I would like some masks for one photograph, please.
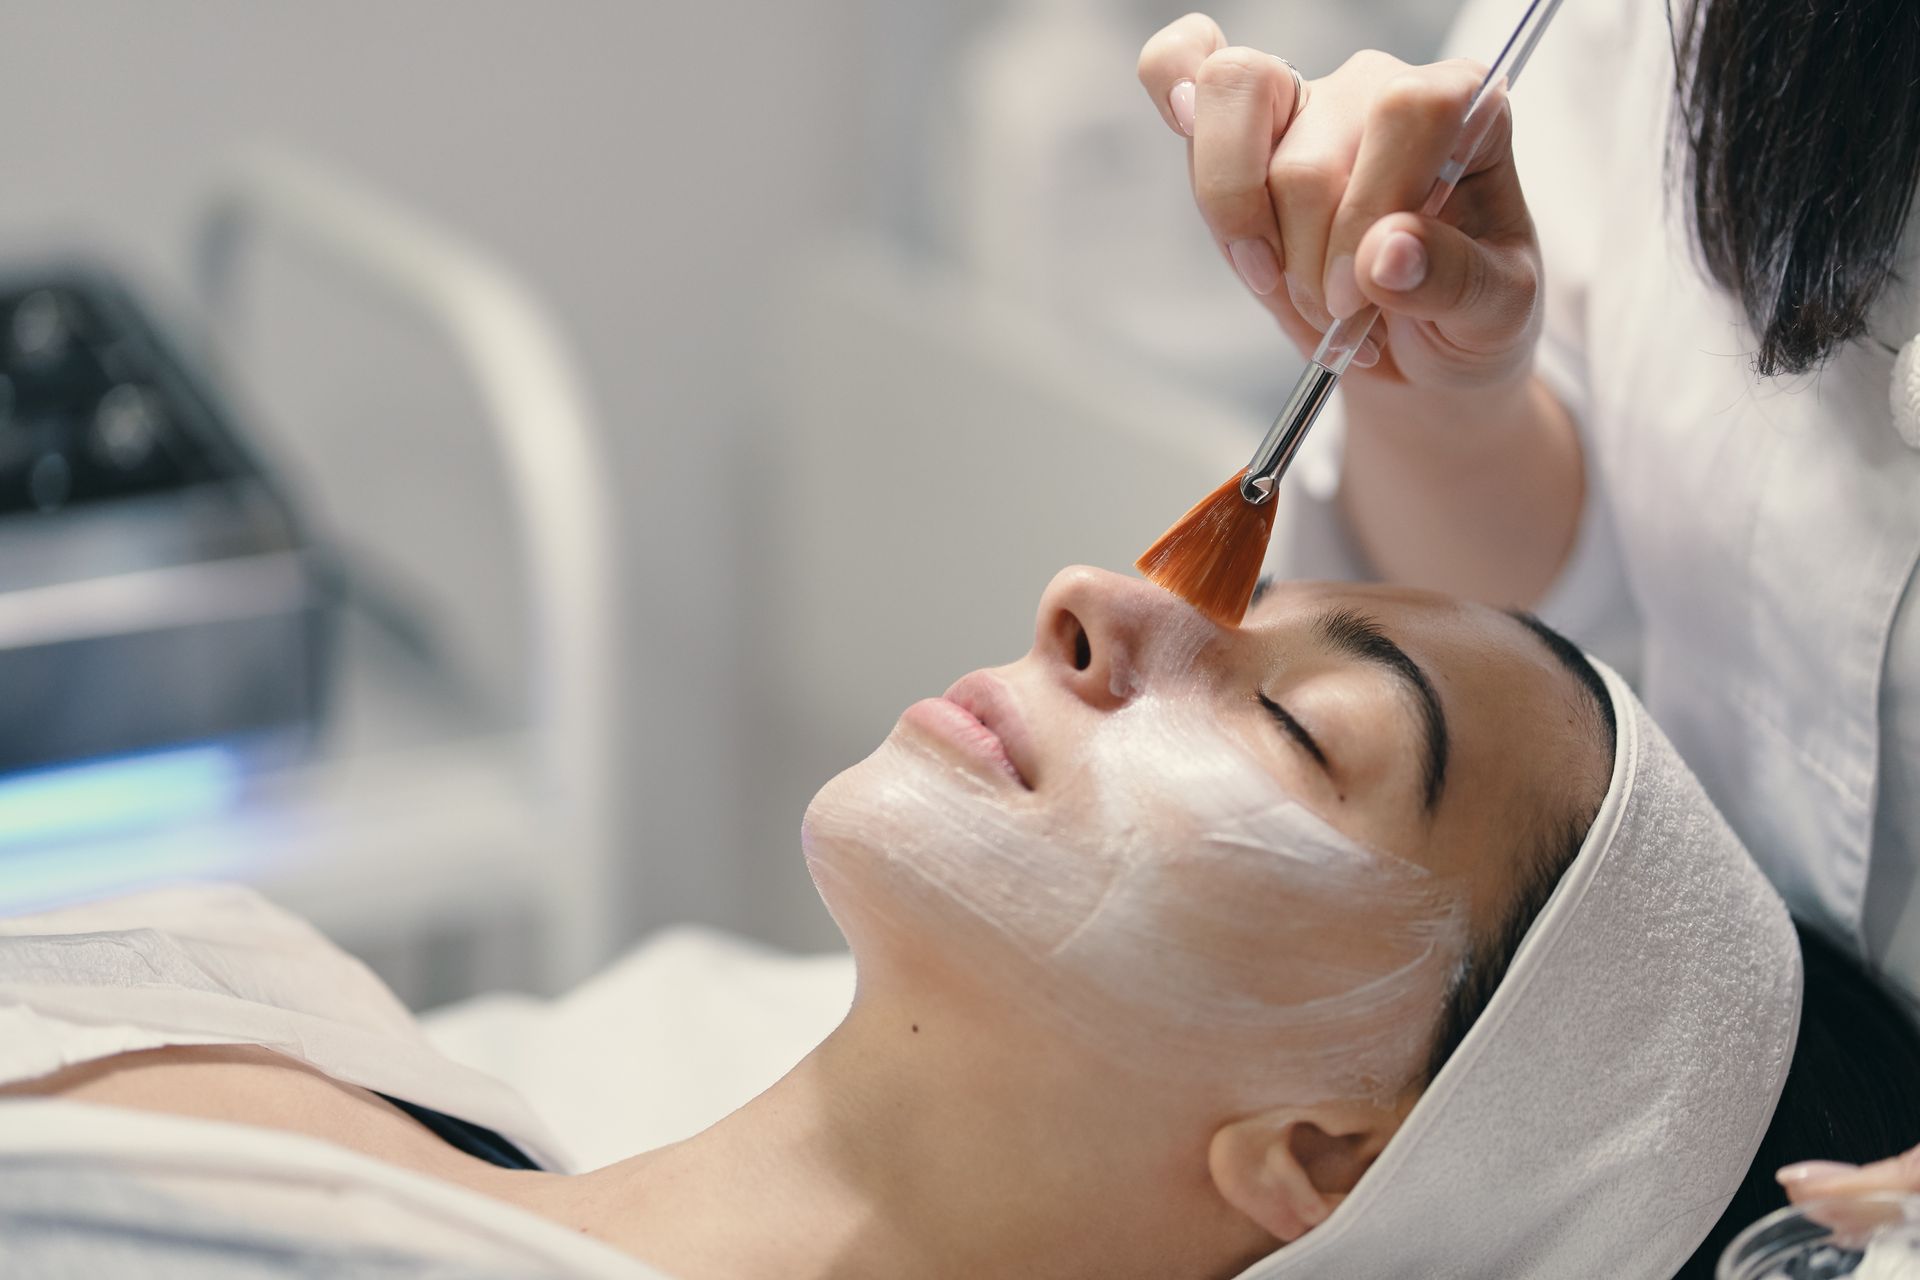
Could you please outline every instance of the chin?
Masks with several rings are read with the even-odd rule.
[[[1007,935],[967,908],[943,882],[938,870],[949,876],[973,863],[955,820],[972,807],[965,795],[971,784],[954,785],[953,770],[914,744],[891,737],[868,757],[832,778],[812,797],[802,821],[802,848],[815,888],[853,953],[864,982],[885,972],[939,977],[940,985],[973,984],[985,970],[1000,972],[1010,944]]]
[[[846,872],[850,860],[856,862],[868,856],[863,850],[874,843],[873,819],[876,802],[873,794],[886,769],[883,759],[893,748],[890,738],[863,759],[833,776],[813,795],[804,812],[801,824],[801,848],[818,886],[824,876],[831,878]],[[823,898],[829,891],[822,885]]]
[[[811,799],[801,821],[801,845],[809,873],[821,899],[857,957],[876,932],[874,921],[898,914],[887,908],[884,882],[895,874],[890,865],[883,782],[888,772],[884,758],[894,749],[890,739],[864,759],[829,779]]]

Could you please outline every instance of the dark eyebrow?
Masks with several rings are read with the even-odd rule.
[[[1371,619],[1353,609],[1338,608],[1322,616],[1315,627],[1320,638],[1332,651],[1378,667],[1393,675],[1411,697],[1423,728],[1424,782],[1422,810],[1431,815],[1443,794],[1450,751],[1450,737],[1445,713],[1434,686],[1423,669]]]
[[[1605,730],[1609,753],[1613,750],[1617,733],[1616,715],[1611,694],[1602,678],[1581,649],[1532,613],[1522,609],[1510,609],[1505,611],[1542,641],[1558,661],[1580,684],[1599,715]]]

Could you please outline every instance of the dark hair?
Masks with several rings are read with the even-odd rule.
[[[1920,177],[1920,4],[1906,0],[1689,0],[1672,33],[1678,80],[1675,144],[1684,144],[1684,157],[1669,151],[1691,192],[1693,236],[1711,277],[1737,297],[1759,341],[1754,367],[1763,375],[1804,373],[1826,359],[1838,346],[1866,334],[1871,305],[1889,281]]]
[[[1717,1259],[1735,1234],[1788,1201],[1773,1175],[1783,1165],[1813,1158],[1866,1164],[1920,1145],[1920,1096],[1913,1083],[1920,1078],[1920,1035],[1913,1014],[1845,952],[1810,927],[1796,921],[1806,980],[1798,1041],[1776,1111],[1747,1174],[1711,1233],[1677,1274],[1676,1280],[1712,1280]]]
[[[1581,848],[1600,801],[1596,797],[1592,810],[1570,805],[1568,810],[1547,819],[1544,836],[1533,838],[1520,859],[1515,889],[1495,928],[1472,941],[1447,996],[1427,1064],[1426,1079],[1434,1078],[1486,1007],[1511,964],[1520,943]],[[1610,768],[1618,731],[1611,694],[1595,668],[1576,645],[1529,613],[1513,610],[1510,615],[1535,634],[1579,683],[1591,708],[1593,724],[1603,727],[1606,758]]]

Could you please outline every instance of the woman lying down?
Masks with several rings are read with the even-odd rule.
[[[843,1024],[776,1086],[694,1139],[575,1173],[515,1096],[437,1055],[372,976],[287,916],[236,890],[180,890],[0,925],[0,1261],[142,1274],[300,1271],[325,1258],[354,1274],[662,1275],[687,1280],[829,1277],[1666,1277],[1688,1262],[1748,1174],[1789,1074],[1802,995],[1796,933],[1780,903],[1625,687],[1536,623],[1429,595],[1376,587],[1288,584],[1266,591],[1242,630],[1224,632],[1146,583],[1076,568],[1049,586],[1029,654],[909,709],[880,749],[824,787],[803,822],[805,857],[858,965],[858,991]],[[1834,1156],[1836,1122],[1822,1112],[1819,1155]],[[1916,1134],[1870,1136],[1892,1151]]]

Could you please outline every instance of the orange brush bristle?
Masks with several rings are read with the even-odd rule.
[[[1278,503],[1272,499],[1257,505],[1247,502],[1239,490],[1243,469],[1193,507],[1136,561],[1136,567],[1151,581],[1176,594],[1223,627],[1237,627],[1249,606],[1265,557]]]

